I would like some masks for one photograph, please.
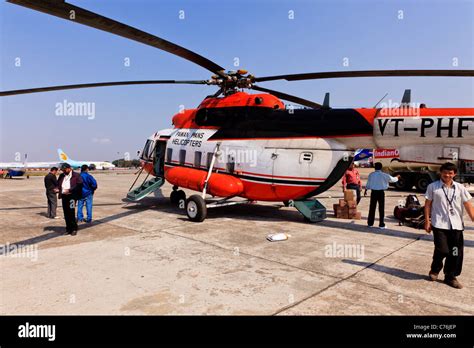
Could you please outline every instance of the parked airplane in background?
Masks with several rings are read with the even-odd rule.
[[[35,170],[48,169],[54,166],[58,166],[61,164],[58,162],[27,162],[27,156],[25,153],[25,158],[24,162],[0,162],[0,168],[1,174],[7,177],[19,177],[24,175],[27,170]]]
[[[82,165],[86,164],[92,169],[110,169],[116,167],[112,163],[103,161],[76,161],[71,159],[59,148],[58,151],[59,161],[53,162],[27,162],[27,157],[26,153],[24,162],[0,162],[0,174],[5,177],[17,177],[24,176],[27,171],[32,170],[47,170],[54,166],[59,168],[62,163],[67,163],[71,165],[74,169],[79,169]]]
[[[76,161],[71,159],[65,152],[60,149],[58,149],[58,155],[61,163],[68,163],[72,167],[75,169],[81,168],[80,167],[85,164],[87,165],[92,169],[109,169],[116,168],[114,167],[116,166],[109,162],[103,161]]]

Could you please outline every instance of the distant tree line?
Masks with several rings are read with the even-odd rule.
[[[126,160],[122,158],[123,159],[118,159],[113,161],[112,164],[113,164],[117,167],[121,168],[128,167],[133,167],[138,168],[140,165],[140,161],[137,159],[130,160]]]

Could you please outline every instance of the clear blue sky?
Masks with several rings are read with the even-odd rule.
[[[239,57],[240,65],[257,76],[318,71],[380,69],[474,69],[474,0],[412,1],[381,0],[311,1],[234,0],[230,1],[192,0],[167,1],[137,0],[72,0],[74,4],[152,33],[190,49],[229,69],[233,69],[234,58]],[[0,161],[13,161],[16,153],[28,153],[29,161],[56,160],[56,148],[60,147],[73,158],[81,160],[113,160],[128,152],[133,156],[143,145],[146,138],[156,130],[170,127],[171,118],[181,105],[192,109],[207,95],[215,92],[215,87],[201,86],[125,86],[54,92],[1,98],[1,138]],[[90,82],[151,79],[207,79],[211,75],[207,70],[165,52],[117,36],[4,2],[0,0],[1,37],[0,90]],[[413,100],[434,107],[474,107],[474,78],[363,78],[296,82],[278,81],[260,85],[321,102],[325,92],[331,92],[332,107],[371,107],[388,91],[388,99],[399,102],[405,88],[411,88]],[[65,101],[95,103],[95,119],[89,120],[85,117],[59,117],[55,115],[56,103]],[[130,57],[131,67],[124,67],[125,57]],[[344,57],[349,58],[349,67],[342,66]],[[21,58],[21,67],[15,67],[16,57]],[[294,20],[288,19],[289,11],[294,11]],[[180,10],[184,10],[185,20],[179,18]],[[458,62],[458,67],[453,66],[454,57]]]

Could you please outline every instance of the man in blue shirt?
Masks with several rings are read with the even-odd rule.
[[[370,205],[369,209],[368,222],[368,226],[371,227],[373,226],[375,218],[375,211],[378,202],[379,208],[379,229],[385,229],[384,216],[384,212],[385,198],[384,191],[388,189],[389,183],[397,182],[400,176],[393,177],[386,173],[382,172],[382,163],[378,162],[374,164],[375,171],[369,175],[364,195],[365,196],[368,188],[371,190]]]
[[[86,164],[81,167],[81,176],[83,181],[82,194],[82,198],[78,202],[78,209],[77,218],[78,222],[85,222],[90,223],[92,220],[92,216],[93,196],[94,192],[97,188],[97,183],[93,176],[88,173],[89,168]],[[85,203],[86,207],[87,215],[87,220],[84,220],[83,211],[83,207]]]

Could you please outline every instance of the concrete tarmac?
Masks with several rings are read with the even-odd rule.
[[[0,314],[164,314],[301,315],[474,315],[474,225],[466,214],[465,251],[463,272],[459,279],[464,286],[461,290],[451,288],[439,281],[430,283],[427,278],[434,247],[432,237],[421,230],[399,225],[392,215],[393,209],[408,193],[389,190],[386,194],[386,230],[366,227],[369,198],[363,198],[359,206],[363,220],[342,220],[333,217],[332,205],[342,198],[342,190],[339,184],[319,198],[328,210],[328,220],[314,224],[306,223],[296,209],[277,203],[261,203],[209,209],[208,217],[202,224],[188,221],[185,212],[171,205],[168,198],[157,198],[151,195],[138,204],[122,201],[134,179],[134,174],[105,174],[92,172],[100,184],[94,199],[93,224],[80,224],[78,236],[63,235],[65,227],[61,206],[56,220],[46,218],[46,200],[42,178],[0,180],[0,265]],[[268,233],[286,232],[292,236],[282,243],[266,241]],[[162,190],[165,197],[172,191],[167,183]]]

